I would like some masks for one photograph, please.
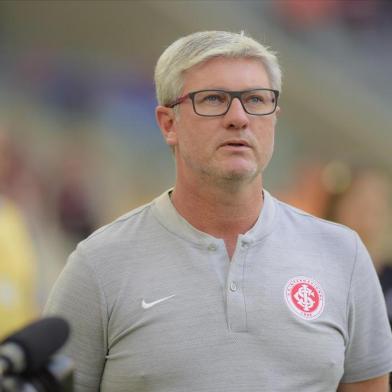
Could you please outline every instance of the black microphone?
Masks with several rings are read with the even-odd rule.
[[[49,359],[66,341],[69,335],[70,329],[68,324],[64,319],[57,317],[49,317],[38,320],[5,339],[0,345],[0,375],[15,374],[32,374],[42,369],[47,363]]]

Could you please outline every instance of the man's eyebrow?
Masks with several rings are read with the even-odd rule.
[[[197,89],[191,90],[194,91],[213,90],[232,91],[244,91],[262,89],[272,89],[269,87],[263,86],[259,86],[246,88],[239,90],[234,90],[223,87],[219,87],[215,86],[211,87],[210,86],[208,87],[200,88],[196,90]]]

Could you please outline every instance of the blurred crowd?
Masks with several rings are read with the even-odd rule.
[[[269,14],[274,21],[286,34],[289,39],[301,44],[313,53],[323,57],[325,63],[333,65],[345,73],[346,78],[351,78],[358,84],[364,87],[364,94],[368,91],[388,103],[392,97],[390,78],[390,70],[392,62],[392,52],[390,48],[392,33],[392,2],[388,0],[279,0],[271,2],[265,2]],[[371,69],[378,69],[372,73]]]
[[[311,0],[279,0],[273,2],[272,5],[276,13],[282,20],[288,28],[296,30],[305,30],[319,27],[324,24],[338,23],[350,30],[364,30],[386,28],[390,29],[390,19],[392,12],[392,6],[390,1],[380,0],[342,0]]]

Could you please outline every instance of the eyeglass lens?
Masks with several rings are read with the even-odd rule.
[[[219,91],[210,91],[200,91],[194,94],[194,105],[196,113],[203,115],[220,115],[226,113],[231,101],[231,96],[229,92]],[[241,94],[241,101],[246,111],[250,114],[254,114],[259,115],[272,113],[274,111],[276,104],[276,100],[274,91],[257,89],[257,90],[246,91]]]

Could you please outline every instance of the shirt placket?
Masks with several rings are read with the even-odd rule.
[[[246,285],[246,269],[245,269],[247,253],[250,245],[250,240],[244,236],[240,236],[238,239],[236,249],[231,261],[226,283],[226,291],[227,321],[229,330],[233,332],[246,332],[248,327],[247,326],[246,300],[244,289]]]

